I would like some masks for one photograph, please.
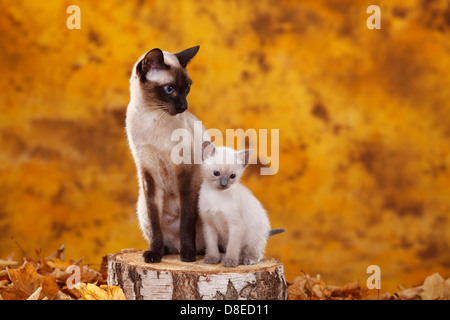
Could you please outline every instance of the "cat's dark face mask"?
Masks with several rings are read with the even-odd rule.
[[[156,106],[160,108],[171,115],[175,115],[183,112],[188,109],[187,96],[189,93],[192,82],[186,69],[187,64],[197,52],[199,48],[198,46],[183,51],[173,55],[168,55],[165,57],[163,52],[159,49],[154,49],[148,52],[142,60],[137,64],[136,73],[139,78],[145,104],[152,108]]]

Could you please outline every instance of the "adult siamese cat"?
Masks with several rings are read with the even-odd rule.
[[[193,138],[193,125],[197,118],[188,111],[187,98],[192,82],[186,69],[187,65],[199,50],[199,45],[174,54],[155,48],[139,58],[134,66],[130,80],[130,99],[126,116],[126,130],[129,143],[136,166],[139,186],[139,193],[137,205],[137,214],[142,232],[150,247],[143,254],[144,261],[152,263],[160,262],[164,254],[179,253],[182,261],[195,261],[197,252],[201,253],[205,248],[198,214],[198,195],[201,182],[199,167],[192,158],[191,164],[174,164],[171,158],[172,149],[177,142],[171,141],[172,132],[180,128],[188,130]],[[182,143],[188,144],[187,148],[193,151],[193,140],[184,139]]]

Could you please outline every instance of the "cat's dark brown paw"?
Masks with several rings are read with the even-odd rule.
[[[222,261],[222,266],[227,267],[236,267],[238,264],[238,260],[231,259],[227,258]]]
[[[154,251],[145,251],[142,256],[143,256],[144,261],[147,263],[157,263],[161,262],[162,258],[163,255]]]
[[[210,256],[212,255],[207,255],[206,257],[205,255],[204,262],[206,264],[215,264],[219,263],[220,259],[220,257]]]
[[[194,251],[190,250],[183,250],[183,247],[180,251],[180,257],[181,261],[186,262],[192,262],[196,261],[196,253],[194,249]]]

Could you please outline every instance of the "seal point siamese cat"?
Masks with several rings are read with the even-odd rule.
[[[203,161],[201,173],[203,178],[199,198],[199,213],[203,224],[206,246],[206,255],[203,261],[208,264],[216,264],[222,260],[222,265],[226,267],[234,267],[240,264],[256,264],[262,259],[265,249],[267,240],[269,236],[285,231],[285,229],[271,229],[269,220],[266,211],[251,191],[239,182],[240,178],[249,162],[249,158],[253,150],[236,151],[227,147],[215,147],[210,141],[204,141],[203,146]],[[225,250],[225,256],[220,254],[220,249]]]
[[[201,183],[199,168],[201,161],[192,160],[190,164],[174,164],[171,158],[172,149],[177,142],[171,141],[172,132],[180,128],[188,130],[193,137],[194,122],[199,120],[187,110],[188,106],[187,99],[192,82],[186,69],[187,65],[199,50],[199,45],[174,54],[156,48],[141,56],[134,66],[130,80],[130,100],[126,115],[126,129],[129,145],[136,165],[139,189],[137,212],[140,228],[150,247],[143,254],[144,261],[148,263],[160,262],[164,254],[180,253],[180,259],[187,262],[196,260],[196,254],[204,252],[204,243],[198,213],[198,194]],[[194,141],[186,139],[187,149],[193,151]]]

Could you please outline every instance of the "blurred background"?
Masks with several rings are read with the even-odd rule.
[[[130,71],[138,56],[156,47],[173,53],[198,44],[202,48],[188,67],[194,83],[188,99],[190,110],[209,128],[228,129],[280,129],[280,168],[275,176],[260,176],[258,165],[250,166],[243,180],[267,208],[273,228],[285,227],[289,232],[269,239],[267,253],[284,261],[287,280],[302,273],[320,274],[326,283],[339,285],[359,279],[365,287],[367,266],[374,264],[381,266],[381,290],[394,292],[399,284],[407,287],[422,282],[432,271],[450,277],[450,73],[450,3],[446,1],[351,1],[347,0],[281,1],[62,1],[0,1],[0,259],[14,252],[19,258],[23,254],[11,237],[31,256],[38,247],[48,255],[65,242],[67,258],[83,258],[86,263],[100,263],[102,256],[126,248],[147,248],[138,226],[135,210],[138,189],[134,163],[127,144],[124,126]],[[373,3],[381,7],[381,30],[368,30],[366,8]],[[68,30],[66,8],[73,3],[81,8],[81,30]]]

